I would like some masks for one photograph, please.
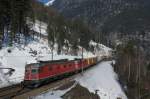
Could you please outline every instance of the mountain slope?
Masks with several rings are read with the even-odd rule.
[[[122,11],[124,9],[132,8],[136,8],[136,7],[145,5],[145,2],[141,2],[141,0],[109,0],[56,0],[53,5],[57,10],[65,16],[71,18],[83,18],[89,23],[97,27],[97,28],[101,27],[101,26],[105,21],[111,17],[116,15]]]
[[[140,45],[148,54],[150,49],[150,48],[145,48],[148,47],[150,43],[149,38],[150,40],[150,33],[149,35],[150,30],[149,23],[150,18],[149,15],[150,5],[150,1],[144,0],[56,0],[52,6],[55,8],[62,14],[66,17],[72,19],[79,18],[83,19],[84,22],[90,25],[93,29],[94,30],[96,39],[100,40],[103,44],[105,44],[109,46],[113,46],[116,42],[117,41],[125,42],[129,40],[135,40],[136,44]],[[143,39],[141,35],[145,35],[143,37]]]

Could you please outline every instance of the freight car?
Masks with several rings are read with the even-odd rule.
[[[93,57],[89,58],[81,59],[70,60],[64,59],[66,60],[50,61],[39,61],[41,62],[26,65],[25,70],[24,85],[30,87],[28,86],[33,87],[37,87],[46,83],[48,83],[55,80],[66,77],[68,75],[70,75],[82,70],[90,67],[94,65],[98,62],[97,57]]]

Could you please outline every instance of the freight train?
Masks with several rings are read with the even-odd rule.
[[[93,66],[94,65],[96,65],[99,61],[98,57],[93,57],[89,58],[79,59],[69,60],[65,59],[61,60],[51,61],[39,61],[38,63],[28,64],[26,65],[25,70],[24,83],[23,81],[24,86],[27,86],[38,87],[46,83],[48,83],[55,80],[66,77],[68,75],[70,75],[76,73]]]

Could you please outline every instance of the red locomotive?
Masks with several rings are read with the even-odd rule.
[[[65,77],[67,75],[69,75],[77,72],[92,66],[93,64],[94,66],[97,62],[97,57],[91,57],[93,58],[80,59],[70,60],[72,61],[65,59],[66,60],[50,61],[40,61],[39,63],[35,63],[26,65],[25,70],[24,85],[27,86],[37,87],[41,85],[57,79]]]

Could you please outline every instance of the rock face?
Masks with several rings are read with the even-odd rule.
[[[146,0],[56,0],[53,4],[52,6],[57,9],[60,13],[64,15],[65,17],[73,19],[76,18],[80,18],[84,20],[87,24],[94,28],[94,31],[99,32],[102,38],[101,37],[102,42],[106,43],[110,43],[113,44],[114,42],[119,40],[119,42],[123,38],[122,42],[130,40],[135,39],[137,43],[140,43],[143,48],[150,49],[150,48],[146,48],[150,43],[150,23],[149,25],[150,19],[150,15],[148,11],[150,10],[150,1]]]
[[[88,89],[84,87],[79,84],[77,84],[77,85],[65,94],[61,97],[64,99],[101,99],[97,93],[93,93],[89,92],[89,90]]]

